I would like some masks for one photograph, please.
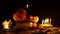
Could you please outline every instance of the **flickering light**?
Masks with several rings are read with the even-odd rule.
[[[44,22],[44,20],[42,20],[42,25]]]
[[[29,4],[28,5],[27,3],[26,8],[28,8]]]
[[[4,29],[9,29],[9,21],[8,23],[6,19],[2,24]]]
[[[42,24],[44,25],[40,25],[43,26],[52,26],[49,24]]]
[[[50,20],[51,22],[51,19]]]
[[[43,23],[47,23],[48,22],[49,24],[49,19],[48,18],[44,20],[46,21]]]
[[[30,26],[32,27],[32,22],[30,22]]]
[[[39,21],[39,17],[37,16],[30,16],[30,21],[36,23]]]
[[[36,22],[40,21],[39,20],[39,17],[37,15],[36,17]]]
[[[52,26],[51,21],[52,20],[48,18],[44,20],[42,20],[42,24],[39,26]]]
[[[51,23],[51,18],[50,20],[50,25]]]

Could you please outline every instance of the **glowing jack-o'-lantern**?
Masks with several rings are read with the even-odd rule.
[[[13,15],[13,19],[16,21],[22,21],[26,20],[26,18],[27,12],[22,8],[18,9]]]
[[[39,21],[39,17],[37,16],[30,16],[30,20],[31,22],[35,22],[35,23]]]

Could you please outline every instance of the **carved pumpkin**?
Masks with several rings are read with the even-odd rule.
[[[22,8],[18,9],[13,15],[13,19],[16,21],[22,21],[26,20],[26,18],[27,12]]]
[[[37,16],[30,16],[30,20],[31,22],[35,22],[35,23],[39,21],[39,17]]]

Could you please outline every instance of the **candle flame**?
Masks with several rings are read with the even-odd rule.
[[[28,5],[27,3],[26,8],[28,8],[29,4]]]

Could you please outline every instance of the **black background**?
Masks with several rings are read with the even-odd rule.
[[[52,20],[52,24],[55,26],[60,26],[60,15],[59,8],[59,4],[54,1],[45,1],[33,0],[7,0],[9,1],[5,0],[2,0],[1,4],[1,8],[0,11],[1,9],[0,14],[0,22],[4,21],[6,19],[12,19],[13,13],[18,9],[21,7],[23,7],[25,9],[26,4],[28,3],[29,5],[28,11],[27,11],[29,15],[35,15],[39,16],[40,20],[39,19],[39,23],[41,23],[41,20],[45,18],[51,18]]]

